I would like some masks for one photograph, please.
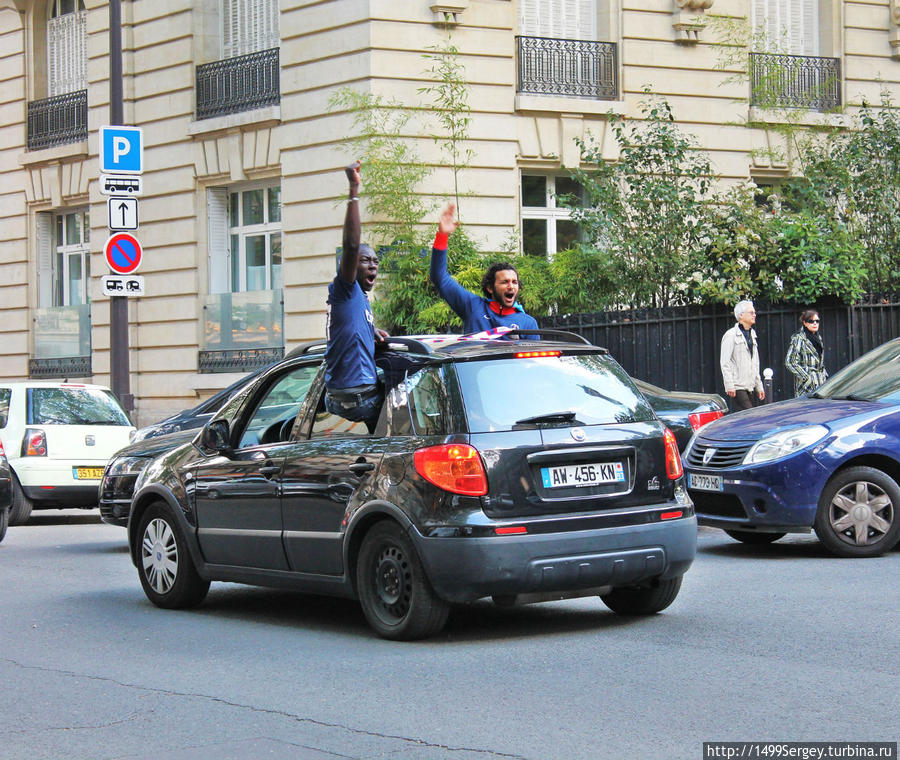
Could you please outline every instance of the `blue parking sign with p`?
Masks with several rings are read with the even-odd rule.
[[[143,172],[143,151],[142,128],[138,127],[116,126],[100,126],[100,171],[104,173],[130,173],[137,174]]]

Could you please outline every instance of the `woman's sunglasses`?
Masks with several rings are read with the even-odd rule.
[[[807,320],[807,323],[812,324],[816,324],[820,323],[820,319],[816,318],[817,319],[813,319]]]

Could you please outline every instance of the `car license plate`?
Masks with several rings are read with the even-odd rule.
[[[104,469],[101,467],[73,467],[73,475],[75,479],[101,480]]]
[[[722,476],[716,475],[711,475],[695,473],[688,473],[688,489],[708,491],[723,491],[723,486]]]
[[[611,463],[597,463],[541,468],[542,483],[545,488],[576,487],[588,486],[625,481],[624,467],[620,461]]]

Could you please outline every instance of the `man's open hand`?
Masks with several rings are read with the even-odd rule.
[[[454,219],[456,209],[455,204],[451,202],[446,206],[439,219],[439,232],[448,235],[448,236],[454,232],[460,223]]]

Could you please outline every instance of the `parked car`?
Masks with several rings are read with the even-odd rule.
[[[11,501],[10,525],[26,522],[33,509],[81,507],[94,509],[98,503],[98,487],[103,470],[111,455],[127,444],[135,429],[109,388],[97,385],[35,381],[0,384],[0,439],[11,469]]]
[[[156,457],[165,452],[197,437],[200,428],[192,427],[163,435],[152,436],[143,440],[133,442],[117,452],[111,457],[104,470],[99,489],[99,508],[101,519],[105,523],[122,527],[127,527],[135,483],[140,472]]]
[[[377,365],[396,381],[387,396],[375,433],[324,410],[322,353],[302,354],[268,369],[231,399],[194,439],[157,457],[138,475],[128,528],[130,552],[146,596],[159,607],[182,608],[201,603],[212,581],[231,581],[358,598],[371,628],[388,639],[415,639],[439,632],[452,604],[491,596],[499,605],[598,595],[613,611],[629,614],[654,614],[673,602],[696,552],[696,520],[683,484],[681,461],[674,435],[664,427],[624,370],[604,350],[587,344],[552,341],[456,342],[440,347],[392,339],[393,349],[378,354]]]
[[[246,375],[194,407],[183,410],[160,421],[138,429],[134,435],[133,442],[138,443],[146,439],[165,435],[182,430],[198,429],[204,426],[220,408],[242,388],[263,372],[279,363],[284,359],[271,363]],[[324,351],[324,344],[320,341],[301,344],[285,354],[284,360],[306,352],[312,347],[321,347]]]
[[[719,527],[738,540],[750,543],[769,543],[790,532],[814,532],[833,553],[846,557],[877,557],[898,543],[900,529],[900,338],[879,346],[842,369],[811,395],[749,410],[718,420],[698,431],[685,454],[688,485],[701,524]]]
[[[10,487],[11,475],[7,459],[0,443],[0,541],[4,540],[7,530],[11,501],[11,489]]]
[[[695,432],[705,425],[725,415],[728,410],[726,401],[718,394],[666,390],[642,380],[632,378],[661,420],[675,435],[680,451],[684,450]]]

